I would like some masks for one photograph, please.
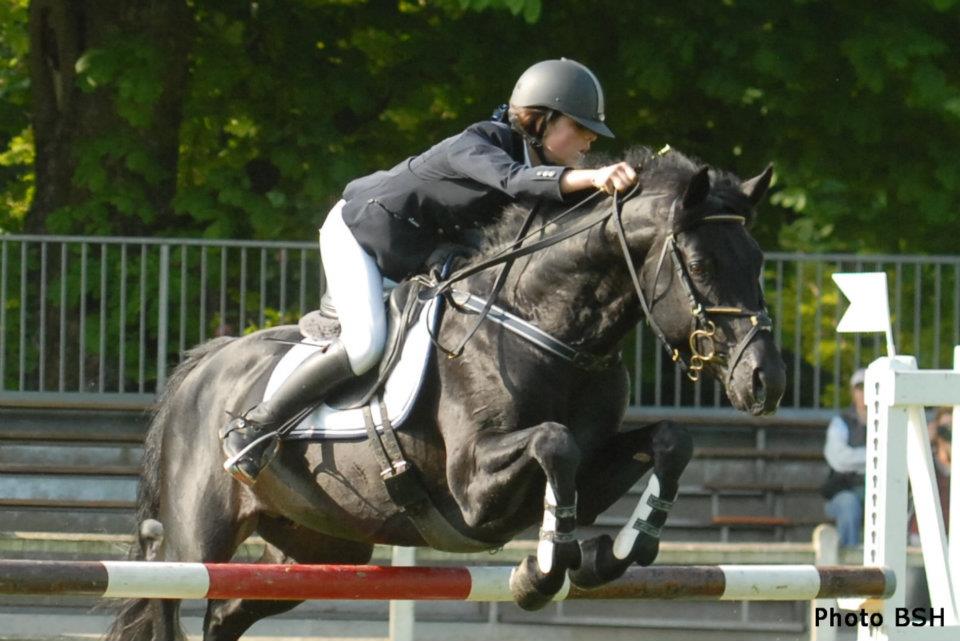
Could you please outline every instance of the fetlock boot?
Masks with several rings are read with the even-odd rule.
[[[324,351],[319,351],[306,358],[282,384],[269,400],[261,403],[242,416],[233,418],[220,432],[223,450],[227,458],[222,467],[243,484],[252,485],[262,471],[276,456],[279,450],[278,430],[303,409],[323,399],[338,385],[354,376],[347,354],[340,341],[336,340]]]

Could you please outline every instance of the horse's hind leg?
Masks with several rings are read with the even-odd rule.
[[[631,564],[650,565],[655,559],[659,550],[660,533],[679,488],[679,479],[692,455],[692,438],[683,426],[662,422],[648,428],[615,435],[594,459],[605,470],[613,470],[611,475],[602,474],[585,479],[580,488],[580,495],[591,499],[580,506],[580,522],[591,522],[642,477],[651,466],[655,469],[628,522],[614,539],[605,534],[581,543],[582,561],[580,567],[571,572],[571,580],[580,587],[592,587],[620,577]]]
[[[372,553],[373,545],[340,540],[299,526],[281,518],[261,516],[258,531],[268,543],[258,563],[317,563],[362,564],[368,562]],[[258,620],[294,609],[301,601],[274,601],[239,599],[209,601],[204,622],[204,641],[235,641]]]

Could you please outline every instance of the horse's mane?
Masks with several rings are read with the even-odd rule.
[[[619,159],[607,155],[593,154],[587,157],[585,168],[598,168],[622,160],[637,168],[644,191],[681,194],[693,175],[705,165],[701,160],[671,148],[659,152],[645,146],[636,146],[631,148]],[[503,247],[515,239],[525,219],[531,208],[531,204],[511,204],[504,208],[498,220],[484,229],[484,241],[481,248],[482,255]],[[740,189],[741,180],[731,172],[710,167],[711,192],[716,194],[725,201],[736,203],[738,211],[742,208],[744,197]],[[542,212],[547,215],[564,211],[589,194],[585,191],[572,194],[561,203],[548,203]]]

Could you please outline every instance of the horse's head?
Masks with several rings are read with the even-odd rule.
[[[649,164],[641,172],[642,195],[624,202],[622,216],[626,241],[637,258],[643,257],[639,280],[651,327],[668,346],[672,356],[686,365],[689,377],[696,380],[703,371],[722,382],[735,408],[758,415],[775,412],[785,387],[785,367],[773,337],[761,287],[763,253],[747,230],[755,215],[754,209],[769,187],[772,168],[743,183],[728,173],[698,167],[674,151],[666,157],[648,155]]]

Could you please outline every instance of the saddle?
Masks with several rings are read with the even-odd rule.
[[[338,410],[357,408],[367,404],[384,386],[400,357],[407,331],[418,320],[425,304],[417,298],[422,285],[417,281],[407,281],[392,289],[386,296],[387,333],[384,352],[379,366],[343,384],[325,399],[326,405]],[[303,316],[299,322],[300,333],[307,339],[320,344],[340,334],[340,324],[334,309],[325,296],[320,309]]]
[[[461,533],[440,513],[426,492],[413,463],[406,458],[396,434],[389,399],[392,381],[404,378],[415,398],[430,346],[428,337],[431,320],[439,323],[443,297],[421,301],[418,295],[423,286],[417,279],[402,283],[391,291],[386,302],[388,324],[385,351],[379,367],[347,383],[325,399],[323,406],[302,419],[300,424],[285,437],[298,439],[366,437],[382,471],[380,475],[391,499],[410,520],[427,544],[437,549],[453,551],[475,551],[488,550],[501,546],[502,542],[479,541]],[[329,305],[304,316],[299,324],[306,341],[315,349],[339,333],[340,325]],[[337,417],[347,423],[347,429],[334,436],[332,431],[323,427],[325,416],[335,423]],[[359,416],[362,427],[353,430],[349,422]],[[411,337],[409,347],[404,349],[409,329]],[[405,415],[401,412],[398,419],[401,423]]]

